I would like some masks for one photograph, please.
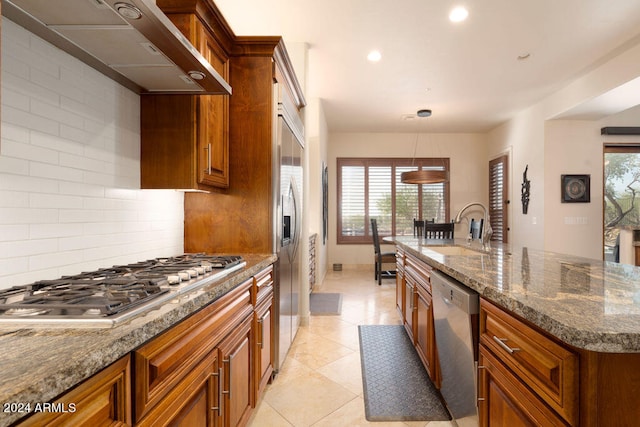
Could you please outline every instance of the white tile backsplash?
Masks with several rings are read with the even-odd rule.
[[[29,283],[121,263],[134,262],[153,257],[180,254],[183,250],[183,192],[139,189],[140,135],[139,96],[2,17],[2,139],[0,143],[0,288]]]

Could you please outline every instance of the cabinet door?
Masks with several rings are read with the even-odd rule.
[[[229,186],[229,97],[222,95],[199,95],[198,100],[198,136],[197,140],[198,152],[198,182],[202,184],[225,188]],[[225,53],[199,22],[195,20],[198,49],[207,60],[225,80],[229,81],[229,73],[228,58]]]
[[[202,361],[179,383],[172,389],[170,393],[139,422],[137,426],[181,426],[185,427],[198,426],[208,427],[220,425],[221,411],[219,404],[220,395],[219,382],[220,371],[217,351],[214,350]]]
[[[416,322],[416,337],[415,339],[417,351],[423,362],[432,381],[436,382],[436,364],[435,341],[435,335],[433,321],[433,312],[431,295],[422,287],[418,285],[417,299]]]
[[[254,403],[253,398],[254,392],[253,387],[253,355],[252,346],[253,340],[252,317],[249,317],[226,338],[219,345],[219,355],[222,365],[222,387],[223,427],[234,427],[238,425],[244,425],[249,417],[251,409]]]
[[[273,320],[273,293],[256,309],[255,316],[256,352],[256,377],[257,385],[255,399],[259,396],[270,379],[273,369],[273,348],[272,344]]]
[[[485,347],[481,345],[480,350],[479,371],[479,383],[480,389],[478,395],[480,426],[485,427],[493,426],[498,427],[508,426],[512,427],[525,426],[565,426],[566,424],[494,357]]]
[[[130,384],[130,357],[127,355],[79,385],[53,402],[51,406],[55,411],[47,410],[37,413],[17,425],[21,426],[41,426],[112,425],[131,425]],[[36,409],[33,405],[30,410],[35,411]]]

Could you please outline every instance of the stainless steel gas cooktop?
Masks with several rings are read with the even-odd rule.
[[[175,257],[159,258],[126,265],[120,265],[52,280],[44,280],[25,285],[0,290],[0,325],[54,327],[110,327],[147,311],[177,296],[204,286],[244,267],[246,263],[241,256],[215,256],[203,254],[185,254]]]

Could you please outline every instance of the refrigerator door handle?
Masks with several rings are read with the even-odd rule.
[[[289,249],[289,253],[290,261],[293,262],[297,253],[299,245],[300,237],[300,216],[298,213],[299,206],[298,205],[298,200],[295,179],[291,177],[289,188],[289,198],[291,202],[292,206],[291,213],[292,218],[291,221],[291,230],[290,230],[292,241],[291,239],[292,244]]]

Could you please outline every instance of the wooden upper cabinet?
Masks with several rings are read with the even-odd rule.
[[[141,188],[154,188],[196,190],[209,190],[213,187],[224,188],[229,187],[229,96],[223,95],[142,95],[141,101]],[[225,80],[229,81],[229,56],[224,48],[213,35],[211,22],[204,22],[197,14],[168,10],[167,15],[178,28]]]

